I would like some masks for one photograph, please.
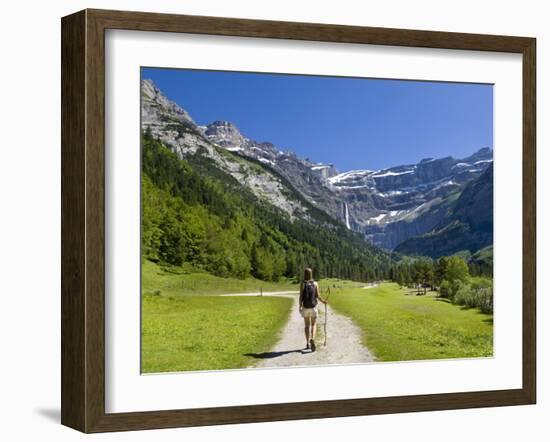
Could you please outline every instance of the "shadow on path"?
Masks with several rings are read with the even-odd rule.
[[[299,353],[304,354],[311,353],[311,350],[300,349],[298,350],[277,351],[273,352],[252,353],[248,353],[244,355],[246,356],[253,357],[253,358],[260,359],[271,359],[279,357],[287,354],[294,353]]]

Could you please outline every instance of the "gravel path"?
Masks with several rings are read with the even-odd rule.
[[[369,289],[377,287],[380,284],[376,283],[369,283],[371,284],[362,287],[362,289]]]
[[[317,322],[317,348],[315,352],[305,349],[304,321],[298,311],[298,295],[294,292],[272,292],[262,294],[266,296],[277,296],[292,297],[294,301],[289,320],[281,332],[279,342],[268,352],[253,355],[258,361],[252,365],[256,367],[279,367],[361,363],[372,362],[376,360],[369,350],[361,344],[361,330],[348,318],[335,312],[330,306],[330,298],[327,310],[328,319],[327,326],[327,345],[323,346],[324,340],[323,330],[325,319],[325,305],[320,303],[318,307],[319,315]],[[258,293],[248,294],[227,295],[230,296],[258,296]]]

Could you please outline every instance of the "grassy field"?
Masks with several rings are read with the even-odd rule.
[[[493,337],[492,316],[480,313],[477,309],[466,309],[437,298],[432,294],[417,296],[412,290],[399,288],[396,283],[385,283],[375,288],[365,289],[346,288],[333,291],[329,301],[336,310],[350,317],[364,331],[363,341],[380,361],[394,361],[491,356],[493,351]]]
[[[319,287],[322,293],[325,293],[330,287],[331,292],[335,290],[344,289],[356,288],[360,288],[365,287],[367,283],[340,279],[334,278],[326,278],[318,281]]]
[[[228,297],[214,296],[222,294],[277,291],[297,291],[299,286],[288,280],[277,282],[266,282],[250,278],[242,280],[231,278],[221,278],[191,268],[177,267],[162,267],[149,261],[144,261],[142,267],[142,372],[150,373],[177,371],[228,369],[249,366],[258,360],[246,354],[268,352],[278,338],[278,333],[287,320],[292,303],[292,299],[269,297]]]
[[[280,297],[241,297],[197,296],[171,297],[144,295],[142,299],[142,373],[151,373],[196,370],[207,370],[240,368],[252,365],[256,360],[250,354],[267,352],[277,341],[279,331],[288,319],[293,299]]]
[[[162,267],[152,262],[145,260],[142,264],[142,293],[147,294],[152,294],[158,291],[163,295],[172,296],[197,295],[211,295],[233,293],[246,293],[264,291],[298,291],[298,285],[287,279],[276,282],[266,282],[251,278],[246,279],[222,278],[192,269],[177,267]]]
[[[147,261],[143,265],[142,325],[142,373],[240,368],[253,365],[257,360],[251,355],[269,351],[277,341],[279,332],[287,321],[291,310],[292,300],[284,297],[222,297],[217,295],[225,293],[239,293],[263,291],[298,291],[298,285],[287,280],[268,283],[252,279],[241,280],[221,278],[191,269],[171,267],[167,269]],[[329,287],[331,293],[329,301],[335,310],[351,318],[363,331],[363,341],[380,361],[396,361],[491,356],[493,349],[492,316],[480,313],[477,309],[466,309],[437,298],[434,293],[417,297],[414,290],[400,288],[397,284],[386,283],[374,288],[364,289],[365,283],[334,279],[319,280],[322,296],[326,298]]]

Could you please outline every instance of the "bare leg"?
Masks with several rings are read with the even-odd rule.
[[[311,322],[310,341],[310,346],[312,351],[315,351],[316,349],[315,341],[316,329],[316,318],[311,318],[310,324]]]
[[[316,320],[316,318],[312,318],[311,321],[311,339],[315,340],[317,327]]]
[[[305,325],[304,329],[306,341],[306,347],[310,348],[309,347],[310,331],[310,318],[304,318],[304,325]]]

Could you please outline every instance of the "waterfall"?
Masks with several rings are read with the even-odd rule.
[[[351,229],[349,218],[349,211],[348,206],[346,202],[343,203],[343,204],[345,224],[348,229]]]

